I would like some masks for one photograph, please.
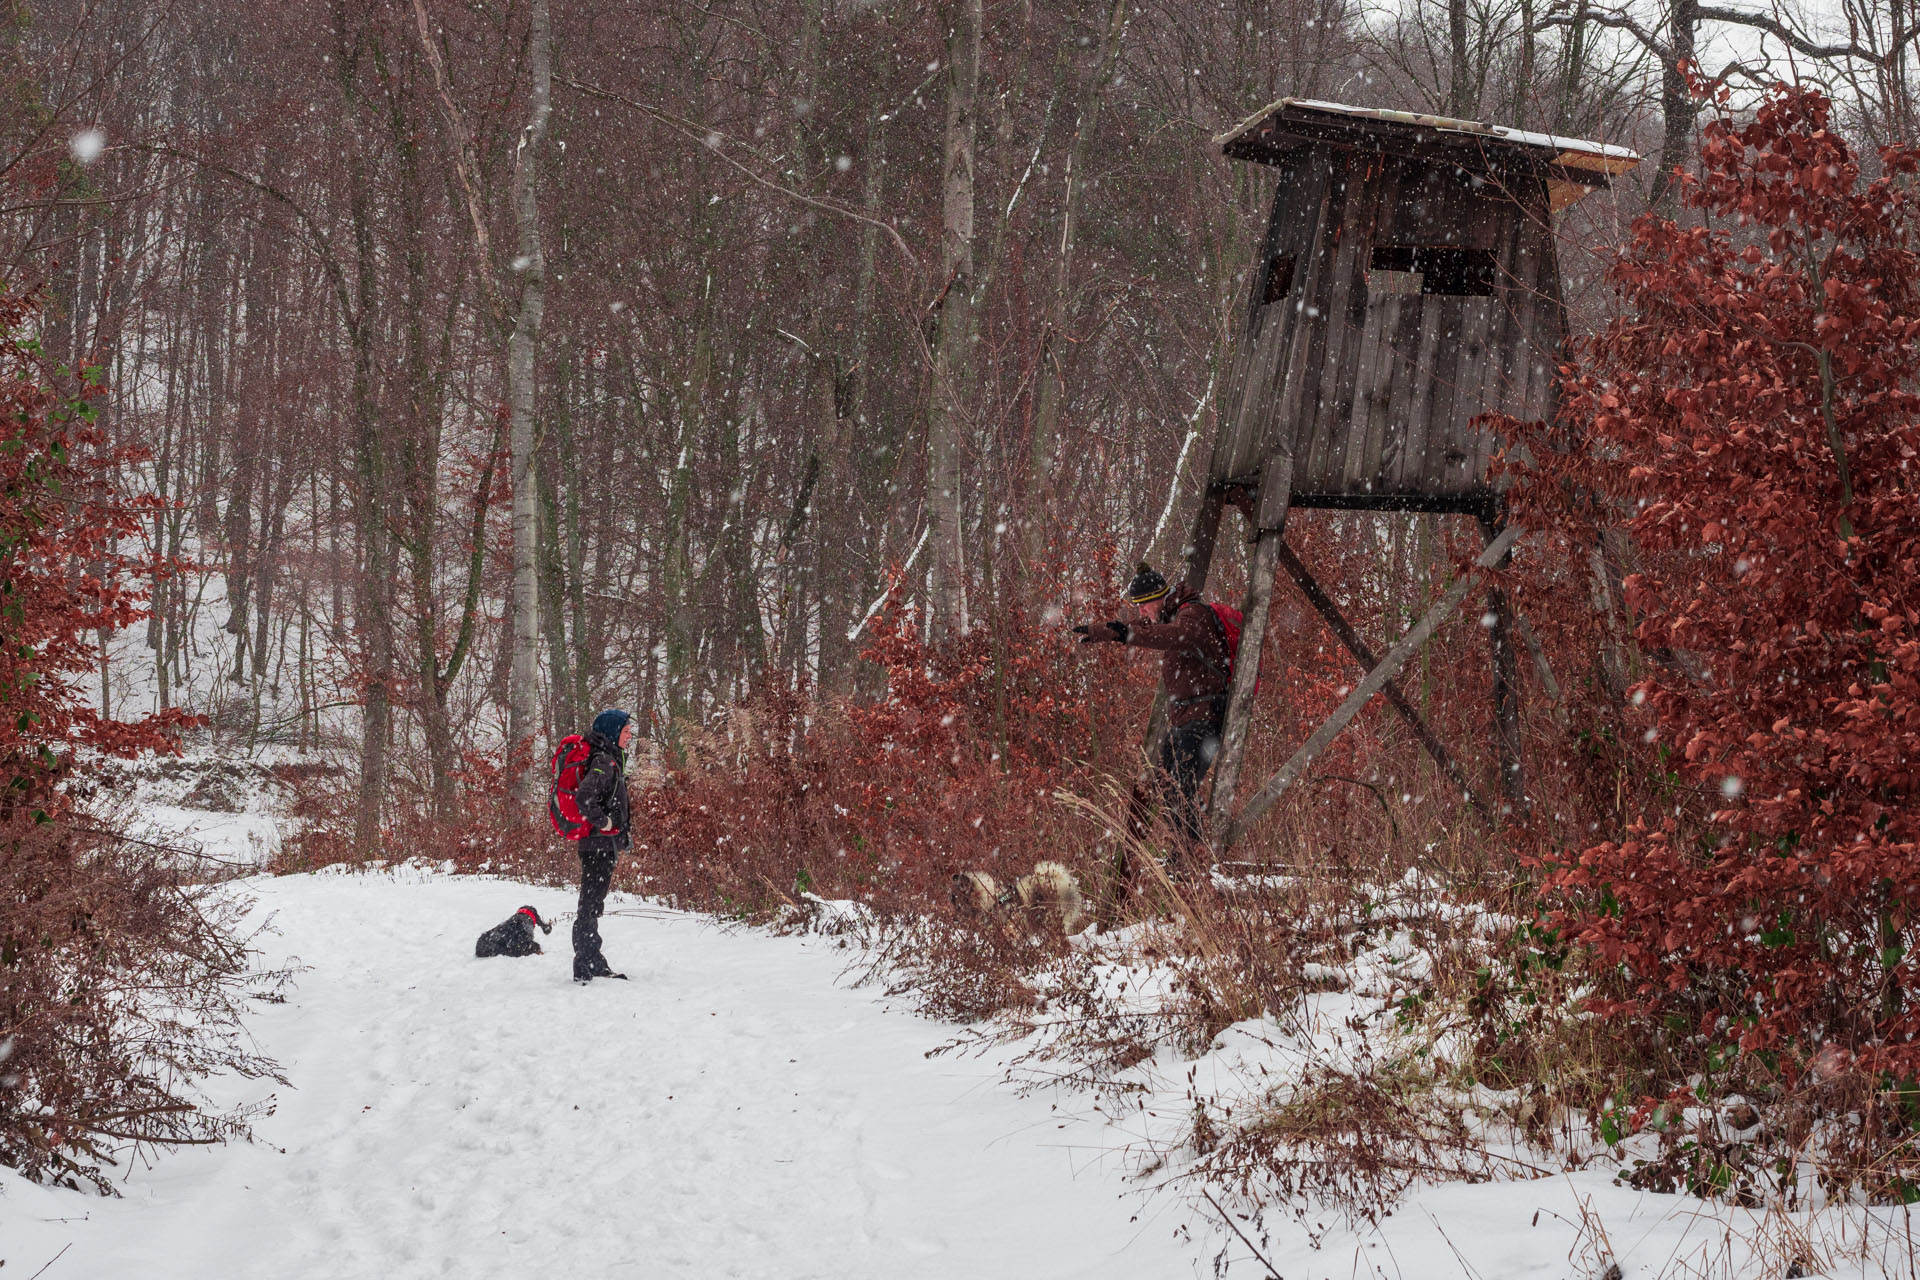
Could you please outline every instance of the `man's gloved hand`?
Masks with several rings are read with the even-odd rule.
[[[1130,633],[1130,626],[1123,621],[1115,620],[1106,623],[1076,626],[1072,630],[1081,637],[1080,643],[1110,642],[1127,643]]]

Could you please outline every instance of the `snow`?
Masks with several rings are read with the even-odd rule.
[[[213,814],[158,802],[144,806],[130,826],[130,833],[140,838],[197,849],[240,866],[253,867],[263,864],[280,845],[282,821],[270,814],[255,812]]]
[[[221,1106],[274,1100],[250,1144],[180,1151],[126,1170],[119,1200],[34,1185],[0,1167],[0,1266],[25,1277],[350,1280],[354,1277],[959,1277],[1161,1279],[1185,1276],[1513,1280],[1686,1277],[1775,1280],[1799,1260],[1808,1276],[1910,1277],[1915,1264],[1909,1209],[1827,1204],[1813,1211],[1749,1210],[1618,1186],[1609,1158],[1561,1173],[1553,1158],[1513,1147],[1547,1177],[1418,1186],[1376,1225],[1277,1204],[1226,1229],[1189,1180],[1193,1106],[1244,1117],[1321,1068],[1365,1070],[1370,1032],[1416,954],[1399,926],[1420,911],[1447,912],[1415,875],[1377,892],[1382,933],[1345,966],[1316,965],[1327,985],[1290,1010],[1230,1026],[1194,1061],[1164,1048],[1102,1095],[1046,1087],[1022,1097],[1007,1080],[1052,1081],[1058,1064],[1019,1057],[1034,1040],[974,1053],[942,1052],[963,1029],[928,1021],[847,980],[863,908],[810,900],[811,935],[774,936],[616,895],[602,924],[608,956],[631,980],[572,984],[564,918],[538,958],[475,960],[473,938],[524,904],[567,918],[570,893],[404,865],[379,871],[251,878],[225,888],[251,900],[262,967],[295,967],[284,1003],[260,1003],[250,1027],[294,1087],[228,1080],[209,1086]],[[176,803],[193,779],[161,772],[139,783],[147,814],[231,862],[249,854],[250,824],[270,814],[211,814]],[[1171,970],[1141,958],[1151,926],[1074,940],[1096,954],[1115,1001],[1146,1011],[1170,993]],[[1510,1098],[1477,1087],[1469,1120],[1495,1148]]]
[[[1300,109],[1364,119],[1424,126],[1439,132],[1469,134],[1489,140],[1556,153],[1556,162],[1618,175],[1638,164],[1641,156],[1630,148],[1575,138],[1414,112],[1362,107],[1322,100],[1287,97],[1269,105],[1231,129],[1214,137],[1214,143],[1220,146],[1249,132],[1270,116],[1287,110]]]
[[[268,961],[305,964],[285,1005],[261,1007],[254,1033],[294,1080],[248,1146],[179,1153],[128,1177],[119,1201],[34,1186],[0,1173],[0,1256],[27,1277],[58,1255],[46,1277],[240,1277],[551,1276],[932,1277],[1168,1277],[1193,1273],[1192,1247],[1174,1236],[1177,1215],[1152,1212],[1098,1145],[1089,1147],[1047,1101],[1002,1089],[994,1062],[926,1054],[949,1037],[947,1028],[888,1011],[875,993],[839,983],[848,955],[834,939],[735,932],[616,896],[602,929],[609,957],[631,980],[572,984],[563,923],[539,958],[474,960],[472,938],[526,901],[558,915],[571,905],[554,890],[408,873],[298,876],[244,883],[279,933],[264,940]]]

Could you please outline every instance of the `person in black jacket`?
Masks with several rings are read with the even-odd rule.
[[[609,708],[596,717],[587,738],[592,750],[575,793],[578,806],[593,830],[577,842],[582,866],[580,898],[572,935],[574,952],[573,977],[583,983],[597,977],[626,978],[612,970],[601,951],[602,941],[598,926],[619,854],[630,847],[630,801],[624,769],[625,752],[635,730],[629,713]]]

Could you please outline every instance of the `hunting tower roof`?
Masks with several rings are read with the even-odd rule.
[[[1290,152],[1311,144],[1334,145],[1446,162],[1489,175],[1503,170],[1530,169],[1545,177],[1553,210],[1563,208],[1636,166],[1641,157],[1629,148],[1459,119],[1288,97],[1266,107],[1215,140],[1227,157],[1267,164],[1283,163]]]

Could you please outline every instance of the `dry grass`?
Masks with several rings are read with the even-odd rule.
[[[20,818],[0,828],[0,1157],[30,1178],[114,1193],[110,1167],[166,1149],[244,1139],[255,1116],[272,1102],[235,1110],[212,1106],[200,1090],[204,1080],[228,1074],[285,1082],[276,1064],[258,1052],[245,1030],[244,1015],[254,999],[277,999],[286,974],[256,970],[240,902],[212,888],[193,851],[119,836],[110,815],[69,812],[41,825]]]

